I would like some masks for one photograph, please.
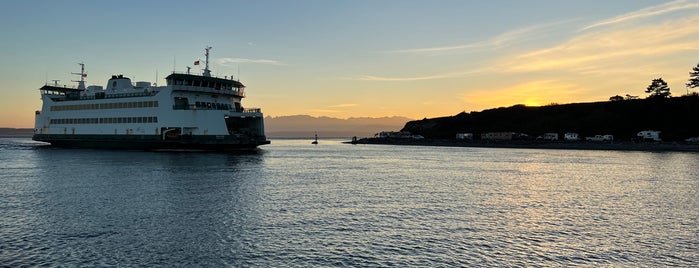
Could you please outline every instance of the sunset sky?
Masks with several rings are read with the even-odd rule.
[[[135,81],[150,81],[165,85],[164,77],[174,71],[184,71],[198,59],[204,59],[204,47],[211,46],[211,68],[214,75],[239,77],[247,87],[246,107],[261,107],[266,116],[307,115],[343,118],[398,116],[420,119],[518,104],[541,105],[560,103],[606,101],[610,96],[630,94],[645,97],[644,90],[654,78],[662,77],[669,84],[673,97],[685,94],[689,71],[699,62],[699,1],[656,1],[632,0],[604,1],[517,0],[487,1],[406,1],[329,1],[325,0],[263,1],[43,1],[6,1],[0,11],[0,52],[4,61],[0,68],[0,127],[33,127],[34,111],[41,109],[38,88],[54,79],[72,86],[70,73],[79,71],[79,62],[86,63],[88,85],[104,85],[112,74],[123,74]]]

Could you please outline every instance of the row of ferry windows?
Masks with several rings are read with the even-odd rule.
[[[50,111],[58,111],[81,110],[111,109],[136,108],[158,107],[158,101],[142,101],[140,102],[127,102],[111,103],[89,104],[65,105],[52,106]]]
[[[201,109],[206,109],[225,110],[231,110],[232,108],[231,104],[221,103],[199,102],[195,102],[195,107]]]
[[[181,85],[200,87],[205,87],[212,88],[218,90],[222,89],[227,90],[232,90],[233,88],[233,84],[204,81],[192,80],[170,80],[168,84]]]
[[[158,123],[157,117],[120,117],[118,118],[77,118],[55,119],[51,119],[50,122],[52,124],[112,124],[135,123]]]

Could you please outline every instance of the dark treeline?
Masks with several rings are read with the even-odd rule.
[[[699,136],[699,96],[695,95],[671,98],[653,98],[612,101],[589,103],[579,103],[533,107],[518,105],[510,107],[485,110],[480,112],[462,113],[453,116],[412,121],[408,122],[402,130],[421,135],[427,138],[455,138],[456,133],[473,133],[475,138],[479,138],[481,133],[492,132],[509,132],[524,133],[530,136],[535,137],[544,133],[555,132],[561,135],[566,132],[577,132],[581,137],[610,134],[614,135],[615,140],[631,140],[639,131],[648,130],[659,130],[664,141],[678,141],[691,137]]]

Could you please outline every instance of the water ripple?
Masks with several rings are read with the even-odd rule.
[[[254,154],[166,153],[55,149],[41,147],[28,140],[0,139],[0,212],[0,263],[4,266],[143,266],[150,267],[197,266],[272,267],[345,266],[365,267],[620,266],[624,267],[695,266],[699,261],[699,155],[688,153],[651,153],[598,151],[530,150],[380,146],[353,146],[327,142],[319,146],[309,146],[306,141],[279,141]]]

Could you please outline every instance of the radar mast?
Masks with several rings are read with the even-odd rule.
[[[205,54],[206,59],[205,62],[205,68],[203,74],[203,76],[207,77],[211,77],[211,75],[209,67],[209,52],[212,47],[209,46],[205,47],[205,49],[206,53]]]
[[[85,85],[85,79],[83,78],[87,77],[87,74],[85,72],[85,64],[83,63],[78,63],[81,67],[81,72],[79,73],[72,73],[72,74],[81,76],[80,77],[80,80],[72,80],[72,82],[78,82],[78,87],[76,88],[84,90],[86,88]]]

